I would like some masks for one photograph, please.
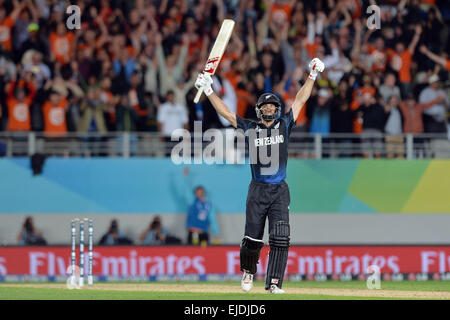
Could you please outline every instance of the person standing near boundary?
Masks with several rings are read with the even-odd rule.
[[[213,91],[211,86],[213,81],[209,73],[200,73],[195,83],[197,89],[202,89],[217,112],[226,119],[236,128],[244,130],[246,134],[246,142],[249,148],[252,178],[247,194],[245,232],[240,249],[240,268],[243,273],[241,284],[242,289],[247,292],[253,288],[253,277],[256,272],[261,249],[264,245],[263,236],[266,217],[269,221],[269,243],[270,249],[265,288],[268,293],[277,294],[286,292],[281,288],[287,262],[290,239],[289,210],[290,198],[289,189],[285,181],[288,152],[288,138],[302,107],[310,97],[317,75],[324,70],[325,66],[321,59],[315,58],[309,64],[310,73],[308,78],[296,95],[295,99],[287,113],[281,116],[281,101],[274,93],[265,93],[260,96],[256,105],[257,121],[245,119],[231,111],[223,101]],[[269,162],[263,158],[264,151],[270,158]],[[273,161],[275,161],[275,171],[273,167]]]
[[[204,186],[198,184],[194,189],[191,185],[190,180],[188,177],[190,168],[186,167],[183,170],[184,181],[185,185],[182,193],[184,201],[188,207],[186,220],[187,236],[187,244],[192,245],[203,245],[201,246],[209,245],[212,241],[212,244],[216,245],[220,244],[219,231],[219,226],[217,220],[215,207],[210,199],[208,199],[206,190]],[[210,241],[210,230],[214,238]]]

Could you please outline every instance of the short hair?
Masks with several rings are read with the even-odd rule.
[[[194,188],[194,193],[198,191],[196,190],[203,189],[201,190],[205,191],[205,188],[201,185],[199,185]]]

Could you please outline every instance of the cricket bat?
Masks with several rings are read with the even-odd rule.
[[[211,50],[210,54],[203,71],[204,73],[208,73],[212,76],[215,72],[225,51],[227,45],[231,36],[235,23],[232,19],[225,19],[223,22],[217,37],[213,46]],[[194,103],[198,103],[199,100],[204,89],[199,89],[194,99]]]

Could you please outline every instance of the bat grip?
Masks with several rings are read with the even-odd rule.
[[[203,88],[200,88],[197,92],[197,93],[194,99],[194,103],[198,103],[201,96],[203,92]]]

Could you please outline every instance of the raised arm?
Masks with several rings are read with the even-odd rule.
[[[182,76],[184,67],[186,66],[186,57],[188,52],[189,44],[190,41],[188,36],[184,33],[182,36],[182,44],[180,52],[175,66],[173,70],[173,76],[176,81],[180,79]]]
[[[445,67],[447,62],[447,60],[443,57],[437,55],[432,52],[424,45],[423,44],[420,48],[420,52],[425,55],[430,59],[436,63],[440,64]]]
[[[310,74],[308,78],[305,83],[298,92],[294,101],[292,105],[292,109],[294,121],[296,120],[302,108],[310,96],[314,85],[315,80],[318,74],[324,70],[325,66],[321,60],[317,58],[314,58],[309,65],[310,70]]]
[[[428,102],[424,103],[420,103],[416,105],[416,109],[417,108],[423,111],[435,105],[436,104],[438,104],[445,100],[445,96],[441,95],[436,98]]]
[[[415,33],[413,38],[411,42],[408,47],[408,51],[409,50],[411,54],[414,54],[415,49],[419,41],[421,33],[422,33],[422,27],[421,25],[417,25],[415,28]]]
[[[354,42],[353,47],[351,51],[351,57],[356,57],[358,60],[361,49],[361,33],[362,27],[361,20],[357,19],[355,19],[354,24],[355,33],[354,36]]]
[[[203,91],[217,112],[219,114],[227,120],[237,129],[237,125],[236,114],[229,109],[227,105],[223,102],[221,98],[214,93],[211,86],[213,82],[211,77],[207,72],[199,74],[195,83],[195,87],[198,89],[203,88]]]
[[[26,4],[26,2],[21,2],[17,0],[14,0],[13,3],[13,9],[9,16],[13,21],[16,21],[21,11],[25,8]]]

